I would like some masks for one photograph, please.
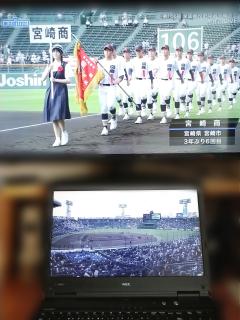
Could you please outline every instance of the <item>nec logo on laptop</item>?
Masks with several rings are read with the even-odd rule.
[[[124,282],[120,284],[124,287],[130,287],[131,285],[131,283],[129,282]]]

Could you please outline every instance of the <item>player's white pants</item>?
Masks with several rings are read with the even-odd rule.
[[[212,101],[213,99],[213,92],[217,92],[217,87],[218,87],[216,82],[215,81],[213,87],[211,82],[208,82],[207,87],[207,100],[208,100]]]
[[[180,98],[186,96],[187,92],[187,80],[185,80],[183,84],[181,81],[182,80],[175,79],[174,84],[174,94],[173,92],[175,102],[180,102]]]
[[[228,83],[227,89],[228,91],[228,96],[229,98],[233,98],[233,93],[236,93],[238,89],[238,83],[236,82],[232,83]]]
[[[107,114],[110,110],[110,109],[114,107],[116,100],[116,85],[108,86],[99,85],[99,89],[98,91],[99,95],[99,99],[101,108],[101,114]]]
[[[222,80],[222,84],[220,83],[219,82],[219,87],[217,92],[217,96],[218,98],[222,98],[223,94],[223,92],[228,90],[228,83],[225,79],[223,82]]]
[[[149,79],[147,79],[147,102],[148,104],[152,103],[153,96],[157,94],[158,92],[158,83],[157,79],[153,79],[153,90],[151,87],[151,80]]]
[[[172,80],[164,80],[160,79],[159,84],[159,93],[161,101],[161,104],[166,105],[165,100],[169,99],[169,98],[172,94],[172,92],[174,85]]]
[[[207,89],[208,83],[204,82],[205,83],[197,82],[196,93],[197,101],[200,101],[202,97],[203,98],[206,98],[207,93]]]
[[[197,82],[195,81],[189,80],[185,80],[188,82],[187,85],[187,94],[188,96],[193,94],[196,89],[197,85]]]
[[[122,100],[122,103],[126,103],[128,102],[128,98],[130,98],[126,95],[128,94],[131,98],[133,95],[133,90],[131,82],[129,82],[129,87],[127,84],[127,80],[124,79],[121,83],[120,81],[120,86],[125,90],[127,94],[125,94],[123,90],[118,86],[117,87],[117,100],[120,99]]]
[[[134,102],[137,104],[141,104],[141,100],[143,99],[147,99],[147,81],[149,81],[145,79],[139,80],[136,79],[132,80],[132,87],[134,99]]]

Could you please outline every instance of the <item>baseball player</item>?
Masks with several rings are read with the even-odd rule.
[[[191,49],[187,51],[187,59],[189,60],[192,76],[189,75],[188,79],[187,90],[186,104],[190,111],[192,109],[193,93],[195,92],[197,84],[196,81],[196,76],[198,68],[198,62],[194,59],[193,58],[194,51]]]
[[[230,67],[232,68],[231,70],[232,72],[233,80],[235,84],[233,92],[233,101],[234,105],[236,103],[236,99],[237,93],[240,87],[240,68],[236,66],[236,61],[234,59],[230,59],[233,60],[229,63],[231,63]]]
[[[199,63],[198,66],[197,79],[196,77],[197,85],[196,92],[197,102],[199,109],[199,113],[198,111],[197,115],[200,115],[205,112],[205,105],[207,93],[207,88],[209,84],[209,78],[210,78],[213,85],[213,80],[212,76],[210,72],[210,68],[209,64],[205,61],[204,54],[203,52],[199,52],[198,55],[198,59]]]
[[[176,48],[176,69],[174,75],[174,97],[176,112],[176,118],[179,118],[179,109],[182,111],[186,111],[185,117],[189,117],[189,108],[186,109],[186,103],[187,87],[188,77],[191,76],[191,72],[189,60],[188,60],[184,57],[183,56],[183,49],[180,45],[180,47]],[[180,104],[180,109],[179,106],[179,102]]]
[[[133,89],[134,99],[137,105],[136,107],[137,115],[137,119],[134,123],[141,124],[142,122],[142,117],[146,116],[147,91],[147,82],[148,74],[152,79],[152,73],[150,73],[148,62],[145,56],[144,55],[144,51],[142,45],[137,45],[135,48],[136,53],[136,57],[132,59],[133,71],[132,83]]]
[[[127,95],[125,94],[123,90],[120,89],[120,99],[122,102],[124,111],[124,115],[123,120],[127,120],[130,118],[129,115],[133,114],[133,108],[132,103],[133,99],[132,86],[131,82],[132,78],[133,68],[131,58],[131,52],[129,48],[124,48],[123,52],[124,62],[123,69],[124,67],[124,78],[122,84],[121,82],[121,87],[129,94]],[[128,111],[129,102],[130,104],[130,108]]]
[[[121,98],[122,96],[122,90],[118,87],[117,86],[116,93],[116,99],[119,105],[119,110],[118,114],[123,116],[124,112],[123,102]],[[113,48],[113,58],[114,60],[115,58],[119,65],[119,68],[123,68],[125,62],[123,57],[119,55],[117,55],[117,50],[116,52],[117,46],[115,44],[111,44]]]
[[[103,127],[101,135],[108,135],[108,111],[112,116],[110,124],[110,130],[113,130],[117,128],[116,108],[115,105],[117,84],[123,80],[124,76],[124,72],[121,68],[120,64],[118,63],[116,59],[113,59],[113,48],[111,44],[107,44],[104,48],[104,58],[99,61],[99,69],[103,71],[104,77],[99,84],[99,98],[101,109],[102,121]]]
[[[225,96],[226,92],[228,89],[228,79],[230,75],[229,65],[226,62],[226,58],[225,56],[221,56],[220,59],[220,86],[218,94],[218,99],[219,107],[218,111],[221,111],[222,109],[222,102],[226,101],[225,100]]]
[[[236,96],[238,88],[239,82],[239,68],[235,66],[235,61],[232,57],[229,61],[229,65],[230,75],[228,78],[228,91],[229,105],[229,109],[232,109],[233,105],[236,101]]]
[[[157,109],[158,86],[157,83],[157,76],[159,61],[156,54],[156,49],[154,46],[150,46],[148,50],[148,61],[149,67],[152,72],[152,76],[153,80],[150,79],[150,75],[148,76],[147,85],[148,92],[147,97],[147,103],[149,111],[148,121],[149,120],[153,120],[154,119],[154,115],[152,114],[156,113]]]
[[[215,105],[216,105],[216,97],[217,89],[220,85],[220,81],[219,77],[220,73],[219,65],[216,63],[214,63],[214,57],[213,55],[209,55],[207,59],[210,69],[210,72],[212,75],[214,83],[214,85],[208,86],[207,90],[208,108],[209,108],[208,113],[212,113],[212,106]]]
[[[169,47],[168,45],[164,45],[161,49],[162,52],[162,56],[159,61],[159,67],[157,75],[158,75],[159,83],[159,91],[161,102],[160,104],[161,108],[161,112],[162,118],[160,122],[162,124],[168,123],[167,122],[167,117],[171,116],[170,103],[170,98],[172,93],[173,87],[173,78],[174,72],[176,69],[176,63],[175,59],[170,56],[170,52]],[[180,73],[179,76],[181,77]]]

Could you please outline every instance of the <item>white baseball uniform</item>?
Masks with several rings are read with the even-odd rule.
[[[104,114],[108,114],[109,111],[113,108],[115,104],[116,94],[116,88],[117,86],[113,84],[113,81],[120,77],[120,76],[124,76],[124,72],[122,68],[116,59],[109,60],[103,59],[99,60],[99,61],[104,68],[109,72],[107,73],[99,64],[99,68],[103,71],[104,75],[104,77],[99,84],[99,97],[101,108],[101,113]]]
[[[230,74],[229,75],[227,79],[228,79],[228,94],[229,98],[233,98],[233,94],[238,92],[239,82],[240,70],[237,66],[233,67],[234,68],[229,67]],[[231,82],[231,77],[230,75],[232,75],[232,81],[234,82]]]
[[[216,92],[218,97],[218,93],[220,89],[220,85],[221,86],[219,77],[220,71],[219,64],[215,63],[211,64],[213,65],[209,64],[210,72],[212,75],[213,80],[214,82],[213,87],[211,83],[208,84],[207,93],[207,97],[210,102],[213,98],[213,92]]]
[[[120,85],[128,94],[131,98],[133,95],[133,91],[131,79],[132,77],[133,68],[132,59],[128,60],[130,61],[125,61],[124,59],[124,63],[122,65],[124,72],[124,78]],[[119,88],[120,89],[119,94],[120,92],[120,97],[123,103],[127,103],[129,98],[124,92],[124,91]],[[127,74],[127,78],[126,76]]]
[[[197,84],[196,91],[197,101],[200,101],[202,97],[203,98],[206,98],[207,94],[207,88],[209,84],[209,81],[210,67],[208,63],[204,61],[205,62],[199,63],[198,67],[198,71],[196,74],[196,80]],[[200,74],[201,72],[202,76]]]
[[[228,90],[228,81],[230,74],[230,69],[228,64],[224,64],[226,65],[221,65],[219,66],[220,72],[222,79],[222,84],[220,84],[220,88],[218,98],[222,98],[223,92],[227,90]]]
[[[190,68],[192,72],[193,76],[193,81],[190,72],[189,73],[187,79],[188,82],[187,87],[187,95],[190,96],[193,94],[196,88],[197,84],[196,80],[196,76],[198,71],[198,64],[199,64],[197,60],[194,60],[190,61],[189,59]]]
[[[115,60],[116,60],[118,64],[118,68],[120,69],[124,69],[125,61],[124,57],[119,55],[117,55],[116,58],[112,59]],[[119,100],[122,98],[122,91],[119,86],[117,86],[116,91],[116,99]]]
[[[148,73],[147,88],[147,102],[148,104],[152,103],[152,99],[153,95],[156,95],[158,91],[158,81],[157,76],[159,65],[159,60],[156,56],[155,59],[148,59],[149,70],[153,71],[152,72],[153,78],[153,89],[151,86],[151,80],[149,75]]]
[[[182,97],[186,96],[187,92],[187,85],[188,77],[191,77],[190,72],[190,64],[189,60],[183,57],[182,59],[176,59],[176,69],[174,75],[174,98],[175,102],[179,102],[180,101],[180,97]],[[178,72],[177,74],[177,69],[181,75],[184,81],[182,84],[181,77],[180,79]]]
[[[148,61],[146,57],[145,57],[140,58],[136,57],[132,59],[133,70],[132,85],[133,89],[134,99],[137,104],[141,104],[141,100],[147,98],[147,81],[150,69],[150,67]]]
[[[158,74],[159,84],[159,92],[161,99],[161,105],[166,105],[166,101],[168,98],[169,100],[172,93],[174,83],[173,81],[173,77],[174,73],[177,68],[175,59],[169,56],[167,60],[163,57],[159,59],[159,66],[157,76]]]

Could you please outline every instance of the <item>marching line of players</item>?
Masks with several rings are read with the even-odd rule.
[[[212,55],[208,56],[206,60],[203,52],[197,53],[197,59],[193,59],[194,54],[193,50],[188,50],[186,57],[183,53],[183,47],[176,48],[175,57],[171,57],[168,45],[164,45],[161,49],[161,57],[157,57],[156,48],[153,46],[148,49],[148,55],[146,56],[141,45],[135,46],[135,52],[136,56],[132,58],[129,48],[124,48],[122,57],[116,54],[116,47],[112,44],[107,44],[104,48],[104,58],[99,61],[99,68],[103,70],[104,77],[99,84],[99,96],[103,128],[101,135],[108,135],[108,123],[111,131],[117,128],[117,121],[116,100],[119,105],[119,115],[123,116],[123,120],[129,120],[134,111],[134,106],[137,114],[136,124],[142,124],[144,116],[149,120],[153,120],[158,109],[157,100],[159,95],[161,116],[160,124],[167,124],[167,118],[173,117],[176,119],[180,119],[180,111],[184,113],[184,117],[188,119],[192,106],[193,96],[195,92],[198,106],[198,116],[206,112],[211,113],[213,109],[213,106],[217,105],[218,111],[222,111],[222,104],[228,94],[229,105],[229,109],[233,108],[234,103],[236,103],[236,95],[240,88],[240,70],[236,65],[236,61],[233,59],[228,60],[223,56],[220,57],[220,63],[215,63]],[[173,112],[170,106],[171,98],[173,98],[175,107]]]

